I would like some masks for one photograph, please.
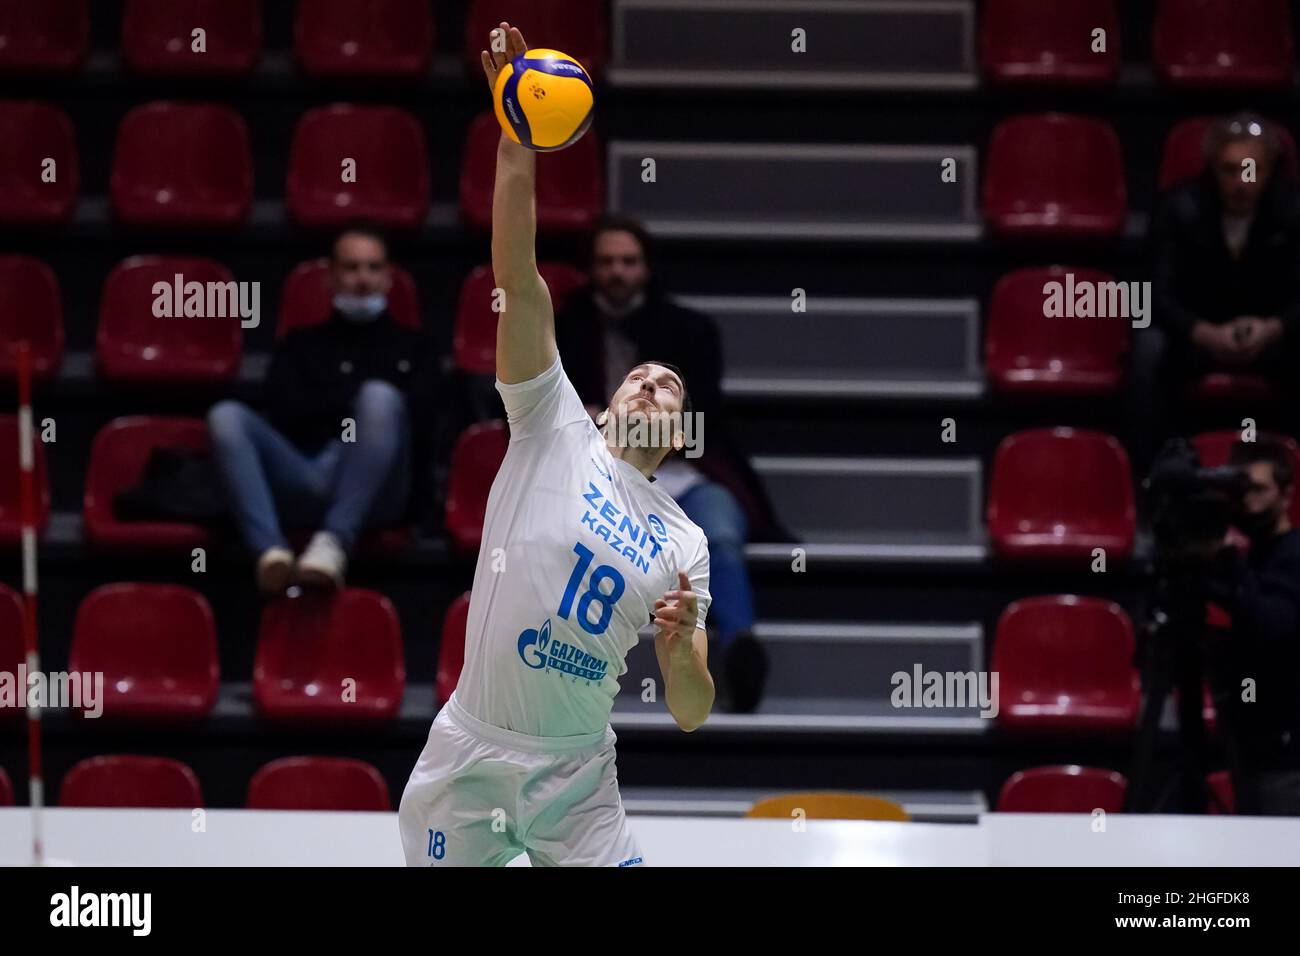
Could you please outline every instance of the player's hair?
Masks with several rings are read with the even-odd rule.
[[[604,214],[597,219],[592,228],[587,253],[587,261],[589,265],[594,262],[597,241],[602,234],[609,232],[625,232],[631,234],[637,241],[641,249],[643,257],[649,267],[653,259],[653,244],[649,233],[639,221],[630,217],[611,214]]]
[[[383,227],[373,220],[363,219],[357,219],[348,222],[337,232],[330,246],[330,256],[332,260],[336,252],[339,240],[346,235],[357,235],[375,240],[383,247],[385,260],[389,259],[389,242],[388,237]]]
[[[1259,436],[1255,442],[1236,442],[1230,450],[1230,465],[1243,466],[1263,462],[1270,463],[1274,480],[1280,490],[1285,490],[1292,486],[1294,478],[1294,466],[1291,451],[1283,442],[1272,436]]]

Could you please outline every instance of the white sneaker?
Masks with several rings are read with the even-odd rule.
[[[312,537],[307,547],[300,556],[297,563],[297,578],[304,586],[332,587],[343,587],[347,560],[346,555],[337,538],[331,533],[319,530]]]
[[[294,555],[289,549],[279,546],[274,546],[265,550],[259,557],[256,568],[257,585],[262,592],[269,594],[283,593],[289,585],[294,565]]]

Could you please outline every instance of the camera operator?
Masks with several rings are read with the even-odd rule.
[[[1235,501],[1231,523],[1250,540],[1249,551],[1223,546],[1214,557],[1207,579],[1207,597],[1227,610],[1232,616],[1231,634],[1215,647],[1216,671],[1222,683],[1225,730],[1235,741],[1241,768],[1234,781],[1240,812],[1273,815],[1300,815],[1300,531],[1291,526],[1288,513],[1293,491],[1294,471],[1290,450],[1279,441],[1261,436],[1257,442],[1238,442],[1232,449],[1230,463],[1246,473],[1250,482]],[[1243,701],[1243,681],[1249,678],[1255,682],[1255,700]]]

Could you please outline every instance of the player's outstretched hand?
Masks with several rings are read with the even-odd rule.
[[[481,61],[490,91],[494,91],[497,78],[502,68],[516,57],[526,52],[528,48],[520,30],[503,21],[489,36],[489,49],[481,52]],[[505,37],[505,48],[503,52],[496,52],[501,45],[499,37]]]
[[[675,649],[677,644],[684,642],[686,649],[690,649],[698,619],[697,597],[693,591],[687,574],[683,571],[678,571],[679,588],[665,592],[663,596],[655,602],[654,608],[655,614],[654,625],[668,636],[670,650]]]

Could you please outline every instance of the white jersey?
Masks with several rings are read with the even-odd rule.
[[[508,451],[490,491],[468,615],[464,667],[454,696],[459,706],[480,722],[534,737],[563,737],[597,733],[606,728],[628,651],[637,643],[639,630],[652,621],[655,600],[678,586],[677,571],[685,570],[698,597],[699,627],[703,627],[710,600],[707,540],[671,497],[631,465],[612,456],[557,358],[550,369],[530,381],[514,384],[496,383],[507,411],[511,434]]]

